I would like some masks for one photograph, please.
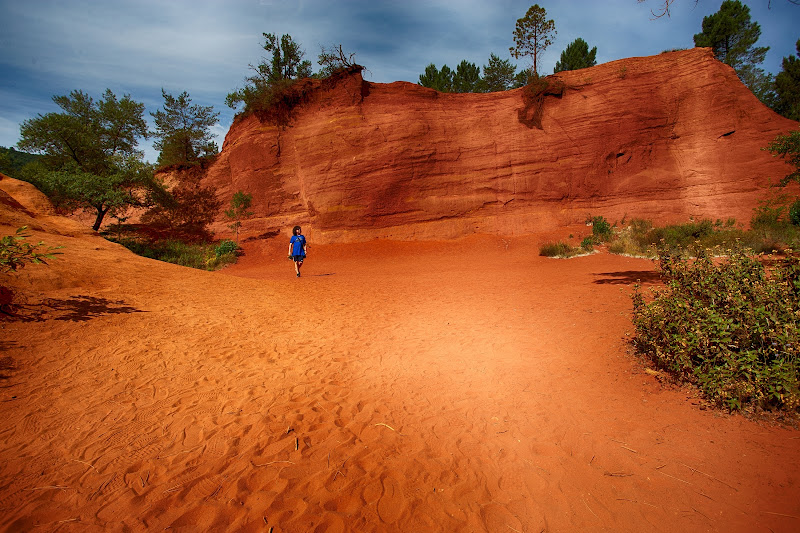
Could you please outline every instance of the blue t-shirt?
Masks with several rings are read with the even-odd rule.
[[[306,243],[305,237],[302,235],[293,235],[290,242],[292,245],[292,255],[296,256],[305,255],[305,253],[303,249]]]

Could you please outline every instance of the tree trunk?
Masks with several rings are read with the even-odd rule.
[[[97,214],[96,219],[92,227],[93,231],[99,231],[101,225],[105,215],[108,210],[108,209],[97,208]]]

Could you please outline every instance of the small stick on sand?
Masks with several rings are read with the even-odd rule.
[[[710,475],[696,469],[688,465],[682,463],[678,463],[693,471],[701,474],[704,475],[709,478],[725,485],[734,490],[738,492],[738,489],[735,488],[723,481]]]
[[[599,520],[599,518],[594,512],[588,505],[585,500],[582,499],[582,500],[584,504],[591,513]]]
[[[48,486],[36,487],[27,489],[23,489],[26,490],[30,491],[39,490],[48,490],[53,489],[62,490],[70,488],[67,486],[59,486],[55,485],[53,486]]]
[[[393,431],[398,433],[398,435],[402,436],[406,436],[406,435],[399,432],[394,428],[384,423],[376,423],[375,426],[383,426]]]
[[[82,463],[87,465],[94,469],[96,472],[98,471],[91,463],[84,461],[76,459],[74,459],[71,461]]]
[[[296,464],[294,462],[286,460],[282,460],[278,461],[274,461],[262,464],[257,464],[251,461],[251,464],[255,467],[261,467],[268,466],[279,463],[294,464]]]
[[[663,472],[662,473],[659,469],[659,473],[666,476],[677,480],[687,484],[691,485],[691,483],[687,481],[681,479],[674,476],[672,476]]]
[[[632,449],[625,446],[621,446],[621,448],[625,449],[634,453],[638,453],[637,451]]]
[[[773,512],[765,511],[761,511],[761,513],[790,518],[797,519],[795,520],[800,519],[796,516],[785,514]]]
[[[645,502],[640,502],[638,501],[625,498],[617,498],[618,501],[622,500],[623,501],[628,501],[634,503],[647,505],[656,508],[658,508],[658,506]]]

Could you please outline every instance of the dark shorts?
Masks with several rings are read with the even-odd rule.
[[[293,255],[292,259],[296,262],[301,263],[304,261],[305,257],[304,255]]]

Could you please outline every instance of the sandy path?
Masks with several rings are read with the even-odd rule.
[[[141,259],[96,239],[57,237],[70,251],[51,269],[31,269],[15,281],[33,304],[26,321],[2,322],[3,371],[0,386],[0,526],[8,531],[139,531],[364,531],[796,531],[800,526],[800,433],[706,410],[686,391],[664,388],[627,353],[631,282],[652,279],[651,262],[602,254],[564,261],[539,258],[537,240],[473,238],[451,243],[373,243],[365,254],[363,246],[313,246],[301,280],[283,257],[284,243],[250,244],[240,264],[221,273],[203,273]]]

